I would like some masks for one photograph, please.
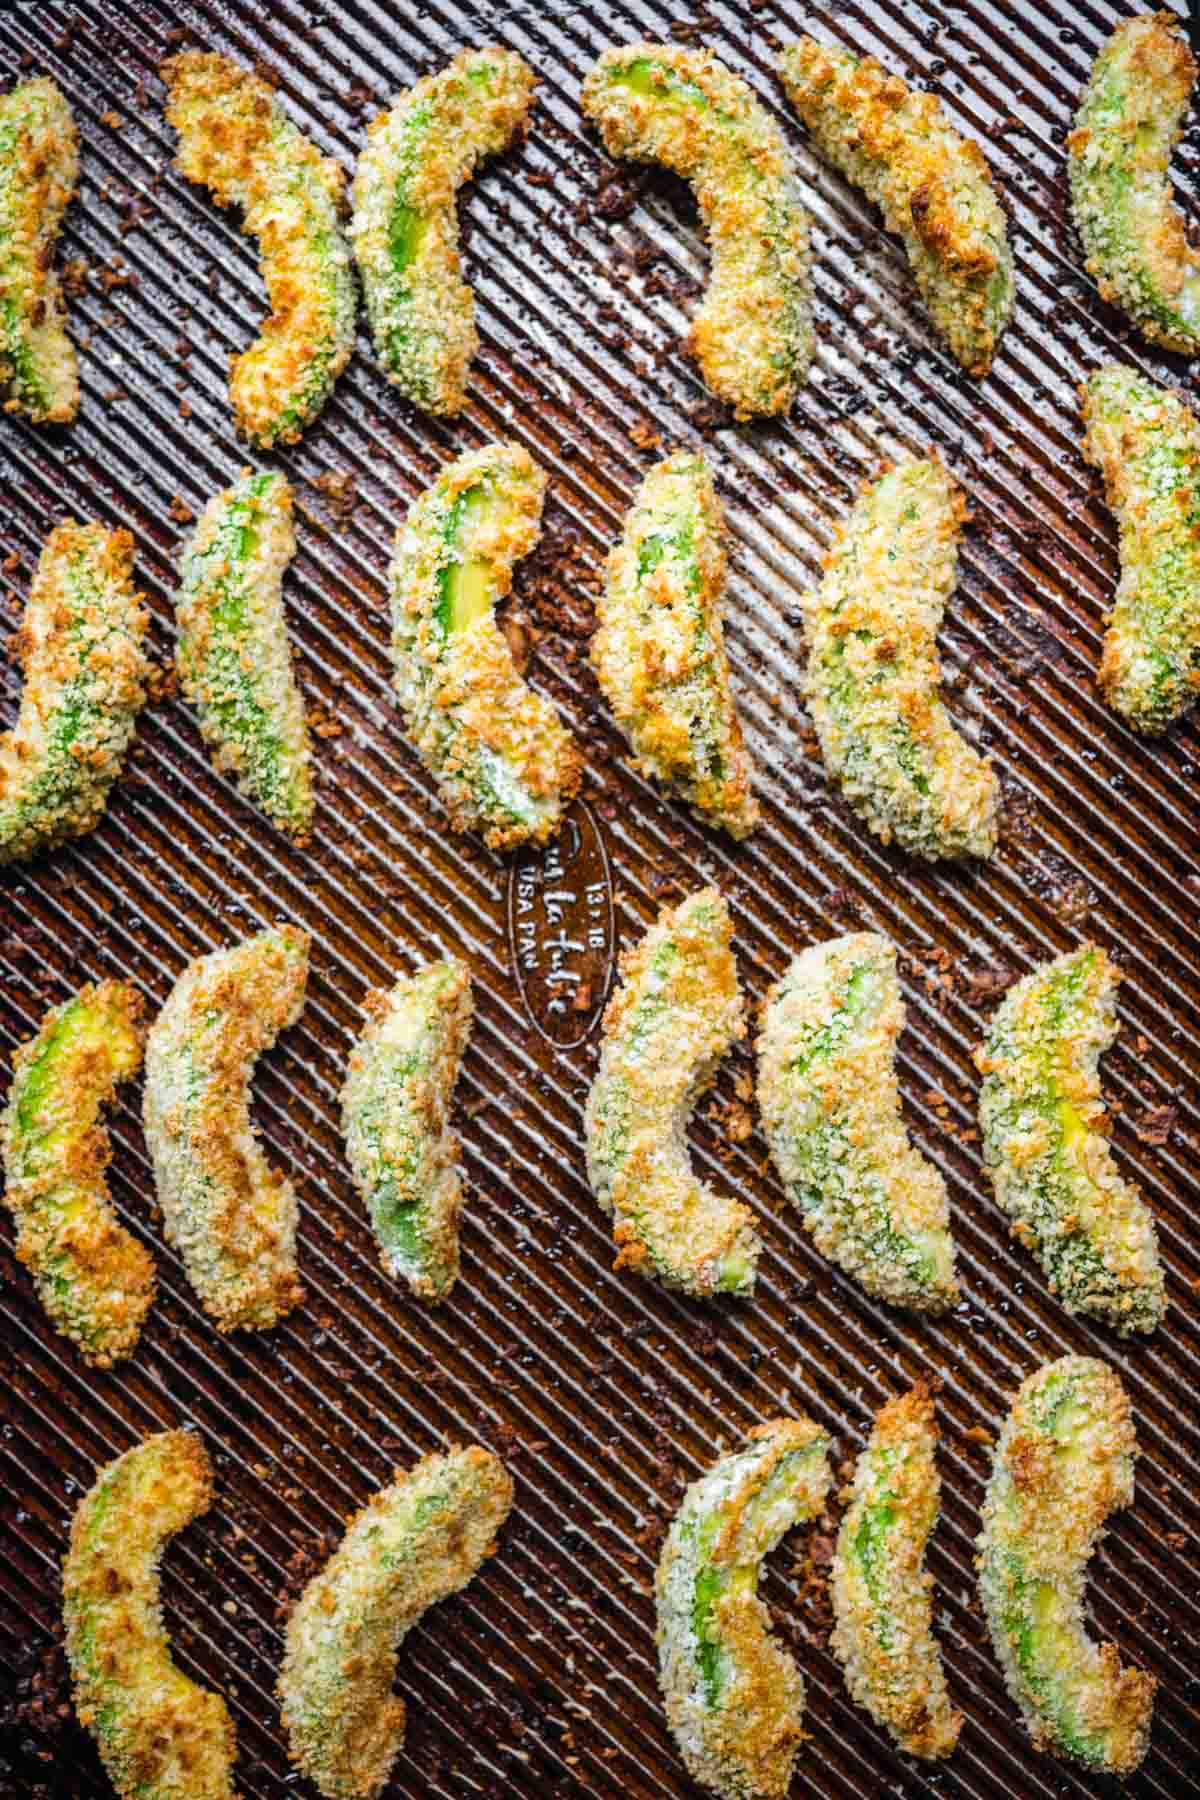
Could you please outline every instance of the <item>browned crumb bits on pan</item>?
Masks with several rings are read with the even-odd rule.
[[[315,478],[314,484],[324,497],[337,518],[343,521],[352,516],[358,501],[357,478],[353,471],[329,469],[323,472]]]

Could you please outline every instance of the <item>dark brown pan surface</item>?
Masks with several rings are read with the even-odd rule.
[[[1093,54],[1120,14],[1109,4],[728,4],[490,5],[130,4],[56,1],[0,11],[3,80],[53,72],[74,105],[84,144],[84,182],[62,248],[91,271],[71,310],[83,350],[84,411],[70,432],[39,432],[0,417],[0,534],[6,621],[16,622],[44,533],[67,512],[131,528],[160,661],[168,661],[174,557],[192,514],[248,460],[231,429],[224,370],[262,316],[252,244],[174,171],[155,67],[181,41],[270,65],[296,118],[350,168],[366,121],[398,90],[466,44],[501,40],[529,58],[542,79],[531,139],[471,188],[463,211],[483,344],[465,417],[448,426],[418,416],[381,379],[361,321],[357,356],[320,421],[280,463],[296,483],[300,548],[287,592],[301,680],[322,727],[313,851],[293,853],[210,770],[192,717],[167,693],[146,711],[133,761],[96,835],[0,882],[0,1033],[6,1052],[83,979],[126,974],[159,1003],[187,959],[283,916],[315,933],[309,1008],[260,1070],[255,1108],[269,1148],[299,1179],[306,1304],[271,1334],[220,1341],[200,1312],[156,1220],[135,1088],[114,1112],[112,1185],[122,1216],[158,1259],[161,1293],[135,1360],[93,1377],[47,1329],[1,1227],[0,1794],[92,1798],[108,1791],[90,1742],[72,1721],[57,1634],[58,1566],[71,1511],[96,1466],[152,1430],[191,1421],[216,1456],[218,1503],[169,1552],[164,1591],[180,1662],[229,1698],[240,1734],[240,1791],[256,1800],[292,1793],[273,1700],[283,1609],[354,1510],[390,1473],[447,1438],[491,1443],[517,1477],[517,1512],[485,1574],[410,1637],[399,1678],[411,1721],[391,1794],[662,1797],[689,1793],[656,1700],[650,1589],[662,1529],[686,1481],[754,1421],[801,1408],[833,1431],[841,1460],[861,1447],[873,1410],[920,1374],[938,1386],[945,1508],[930,1557],[952,1690],[969,1719],[954,1761],[933,1773],[905,1764],[849,1700],[827,1647],[829,1524],[778,1557],[766,1588],[810,1682],[800,1791],[834,1797],[937,1794],[971,1800],[1103,1791],[1030,1751],[985,1640],[971,1562],[990,1439],[1021,1376],[1069,1348],[1108,1357],[1128,1383],[1143,1451],[1135,1510],[1118,1518],[1094,1573],[1096,1623],[1162,1679],[1150,1757],[1129,1790],[1139,1797],[1200,1794],[1200,1659],[1196,1023],[1200,1016],[1196,720],[1154,745],[1135,740],[1098,702],[1091,679],[1116,564],[1114,529],[1078,450],[1077,381],[1113,354],[1186,384],[1183,363],[1149,354],[1094,297],[1066,218],[1062,141]],[[814,1254],[769,1173],[748,1099],[749,1048],[729,1059],[693,1135],[699,1165],[756,1207],[768,1242],[751,1306],[702,1310],[612,1271],[608,1231],[583,1182],[580,1123],[614,932],[627,945],[665,901],[711,877],[731,899],[742,980],[755,1003],[797,948],[835,931],[875,927],[897,941],[910,1013],[900,1072],[912,1128],[949,1179],[967,1300],[943,1323],[912,1323],[867,1301]],[[880,454],[937,444],[968,491],[974,515],[943,640],[951,707],[997,758],[1007,801],[1003,842],[985,870],[928,872],[878,848],[828,790],[799,696],[799,598],[855,486]],[[447,456],[505,433],[527,444],[552,476],[545,537],[516,583],[536,679],[588,745],[587,806],[575,861],[504,863],[449,835],[390,701],[384,574],[395,522]],[[814,215],[819,364],[786,425],[730,429],[675,346],[705,265],[687,197],[660,176],[610,165],[577,114],[581,72],[606,43],[673,33],[713,45],[783,119]],[[1124,1345],[1063,1315],[1031,1259],[1009,1242],[979,1165],[970,1052],[1004,981],[1091,934],[1124,964],[1121,1040],[1106,1064],[1118,1156],[1157,1212],[1172,1304],[1156,1338]],[[733,533],[727,634],[766,818],[740,849],[707,836],[633,775],[586,666],[585,643],[601,561],[645,467],[672,443],[702,446],[714,464]],[[1018,307],[990,380],[972,387],[932,342],[897,247],[859,197],[811,156],[774,79],[775,45],[804,27],[866,51],[944,95],[955,122],[984,141],[1014,211]],[[463,953],[475,974],[478,1021],[459,1097],[469,1197],[461,1285],[441,1312],[423,1312],[382,1276],[340,1152],[336,1099],[362,996],[417,954]],[[1195,199],[1200,113],[1176,167]],[[3,723],[19,691],[7,669]]]

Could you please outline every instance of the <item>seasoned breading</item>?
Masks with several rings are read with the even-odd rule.
[[[73,1341],[89,1363],[105,1368],[134,1349],[155,1290],[154,1264],[144,1248],[117,1221],[103,1173],[111,1151],[99,1116],[120,1083],[136,1073],[141,1063],[144,1028],[142,995],[129,984],[112,980],[86,986],[45,1016],[37,1033],[13,1052],[14,1077],[0,1131],[6,1183],[4,1199],[17,1225],[17,1258],[31,1271],[40,1299],[55,1327]]]
[[[893,1057],[905,1017],[893,945],[880,935],[860,932],[820,943],[799,954],[766,998],[759,1041],[758,1099],[765,1133],[779,1176],[820,1252],[834,1261],[875,1297],[917,1310],[940,1311],[958,1299],[946,1187],[940,1172],[913,1147],[903,1123]]]
[[[1166,1308],[1154,1218],[1135,1187],[1121,1178],[1102,1128],[1106,1119],[1097,1062],[1118,1034],[1115,997],[1121,975],[1098,945],[1088,944],[1039,968],[1012,988],[993,1018],[986,1042],[975,1058],[983,1079],[979,1107],[983,1154],[998,1200],[1012,1221],[1012,1234],[1039,1257],[1052,1288],[1068,1311],[1098,1317],[1123,1333],[1155,1330]]]
[[[168,1239],[180,1252],[191,1284],[220,1332],[271,1327],[304,1297],[296,1269],[297,1197],[289,1179],[270,1167],[258,1143],[249,1112],[248,1086],[256,1059],[303,1010],[310,936],[286,924],[189,963],[150,1030],[146,1053],[144,1126]]]
[[[353,348],[358,295],[349,248],[339,220],[345,208],[345,174],[333,158],[324,157],[290,120],[267,81],[221,55],[187,50],[167,60],[159,71],[169,90],[167,119],[180,135],[178,169],[188,179],[210,189],[218,206],[243,208],[243,231],[258,240],[260,263],[272,311],[254,345],[231,361],[230,392],[238,429],[264,448],[295,442],[324,405]]]
[[[1086,1633],[1083,1603],[1086,1569],[1112,1512],[1132,1503],[1137,1445],[1128,1398],[1116,1373],[1099,1360],[1068,1355],[1035,1371],[1020,1387],[999,1440],[983,1509],[983,1528],[978,1541],[981,1597],[993,1644],[1009,1690],[1022,1711],[1036,1748],[1075,1760],[1094,1771],[1126,1776],[1138,1768],[1148,1749],[1156,1680],[1138,1667],[1122,1667],[1115,1644],[1096,1644]]]
[[[692,184],[711,250],[711,277],[686,339],[708,387],[742,419],[787,412],[814,354],[809,290],[809,221],[799,198],[791,160],[780,131],[748,86],[708,51],[648,42],[607,49],[588,73],[582,91],[582,109],[598,125],[610,155],[662,163]]]
[[[67,101],[52,78],[41,77],[22,84],[0,99],[0,390],[5,394],[4,411],[24,413],[33,423],[67,423],[76,417],[80,403],[76,351],[68,334],[66,310],[53,259],[64,212],[77,190],[79,167],[77,129]]]
[[[278,827],[303,844],[308,839],[313,816],[312,756],[303,699],[291,663],[282,594],[283,576],[295,552],[291,488],[282,473],[244,471],[236,485],[215,496],[203,512],[182,557],[176,660],[183,694],[196,709],[203,734],[213,748],[216,769],[234,776],[240,788]]]
[[[998,783],[990,763],[958,733],[939,695],[940,662],[935,641],[946,601],[956,583],[958,535],[967,510],[960,489],[939,460],[905,458],[866,484],[846,521],[837,528],[820,587],[805,597],[804,610],[809,656],[805,691],[826,766],[863,822],[882,840],[929,860],[990,855],[997,839]]]
[[[0,738],[0,864],[25,859],[91,831],[103,816],[110,788],[119,773],[144,699],[147,664],[142,645],[149,617],[132,582],[133,539],[128,532],[68,520],[51,532],[42,550],[16,646],[26,678],[15,728]]]
[[[360,156],[355,177],[350,238],[357,259],[378,355],[387,375],[414,403],[435,414],[454,415],[465,405],[467,373],[478,346],[472,291],[462,279],[456,194],[482,161],[506,149],[526,119],[532,105],[535,76],[517,53],[496,46],[460,52],[445,68],[420,80],[368,126],[369,143]]]
[[[495,1547],[495,1538],[512,1508],[513,1484],[503,1465],[489,1451],[473,1446],[426,1457],[376,1495],[351,1522],[340,1547],[300,1596],[289,1621],[278,1691],[292,1760],[328,1800],[373,1800],[383,1789],[404,1737],[405,1707],[393,1690],[399,1644],[430,1606],[466,1587]]]
[[[751,1430],[742,1448],[724,1457],[688,1489],[666,1539],[655,1582],[660,1679],[669,1725],[692,1778],[727,1800],[784,1800],[803,1734],[804,1682],[793,1660],[769,1634],[769,1615],[757,1592],[761,1562],[788,1530],[821,1512],[831,1477],[828,1438],[807,1418],[780,1418]]]
[[[599,1068],[588,1097],[585,1118],[588,1175],[596,1199],[614,1218],[615,1268],[629,1267],[697,1297],[752,1291],[761,1244],[749,1209],[700,1181],[691,1169],[686,1139],[689,1117],[731,1044],[746,1032],[731,943],[732,925],[725,899],[711,886],[666,910],[622,962],[622,984],[606,1010]]]
[[[1170,157],[1180,137],[1197,71],[1180,19],[1168,11],[1127,18],[1118,26],[1097,57],[1067,141],[1073,211],[1089,270],[1105,299],[1125,310],[1150,342],[1191,355],[1200,353],[1200,255],[1188,242],[1185,219],[1174,200],[1169,171]]]
[[[430,964],[415,975],[399,980],[388,994],[375,989],[366,996],[367,1026],[352,1052],[342,1095],[342,1121],[350,1167],[370,1214],[385,1271],[403,1276],[418,1297],[435,1302],[447,1296],[458,1274],[462,1185],[456,1165],[458,1142],[449,1128],[450,1103],[472,1019],[471,975],[463,964],[449,960]]]
[[[598,625],[589,653],[597,678],[644,772],[680,792],[702,818],[741,839],[752,830],[760,815],[751,790],[751,764],[743,743],[730,684],[720,608],[726,573],[723,512],[704,458],[679,450],[648,472],[627,518],[622,539],[609,556],[605,587],[597,603]]]
[[[415,502],[397,535],[389,579],[392,598],[394,681],[412,743],[437,782],[455,830],[479,830],[492,848],[506,849],[528,841],[544,843],[553,835],[580,782],[579,750],[550,703],[532,689],[518,671],[494,610],[510,589],[514,564],[531,550],[539,533],[545,476],[526,451],[516,443],[498,443],[462,455],[443,469],[436,482]]]
[[[209,1508],[212,1496],[211,1465],[201,1440],[188,1430],[174,1430],[153,1436],[103,1468],[75,1512],[63,1573],[65,1636],[78,1717],[94,1736],[105,1768],[120,1800],[236,1800],[232,1771],[237,1752],[234,1727],[225,1700],[193,1683],[173,1664],[159,1601],[158,1562],[167,1539]]]
[[[1121,572],[1097,678],[1108,702],[1134,727],[1151,735],[1163,731],[1193,703],[1200,691],[1200,420],[1182,397],[1115,363],[1095,371],[1081,389],[1085,425],[1084,454],[1103,474],[1107,497],[1119,525]]]
[[[831,1593],[835,1618],[832,1646],[842,1665],[850,1694],[890,1733],[901,1751],[928,1760],[950,1755],[957,1743],[963,1716],[950,1705],[940,1651],[932,1633],[931,1578],[924,1570],[925,1548],[938,1517],[940,1485],[935,1458],[938,1433],[929,1390],[919,1381],[910,1391],[886,1404],[877,1416],[869,1443],[857,1461],[851,1501],[842,1520],[832,1566]]]
[[[961,366],[974,378],[987,375],[1013,303],[1013,272],[1005,218],[988,162],[977,144],[953,130],[936,96],[910,88],[872,57],[859,57],[804,36],[784,49],[779,63],[785,90],[821,152],[881,209],[887,229],[902,238],[918,289],[940,334]]]

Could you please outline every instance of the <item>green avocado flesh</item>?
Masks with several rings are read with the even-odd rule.
[[[451,504],[444,532],[444,542],[452,557],[440,570],[434,618],[444,635],[461,631],[489,612],[495,602],[495,580],[492,562],[488,558],[471,556],[462,548],[482,524],[504,512],[504,501],[486,484],[482,483],[461,493]]]

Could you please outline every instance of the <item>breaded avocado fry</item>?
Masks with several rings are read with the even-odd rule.
[[[369,1022],[351,1055],[342,1097],[342,1117],[348,1157],[356,1184],[367,1205],[386,1272],[404,1277],[415,1294],[429,1302],[443,1299],[453,1286],[459,1267],[458,1225],[463,1187],[455,1164],[459,1144],[448,1127],[450,1103],[471,1024],[472,1002],[470,975],[463,964],[448,960],[430,964],[415,975],[400,979],[389,992],[371,991],[365,1001]]]
[[[394,682],[413,745],[437,782],[455,830],[479,830],[492,848],[509,848],[528,841],[545,843],[553,834],[581,779],[577,746],[548,701],[531,688],[518,671],[494,610],[510,589],[514,564],[531,550],[538,536],[546,477],[522,446],[503,442],[468,452],[444,468],[437,481],[417,500],[397,535],[391,570]]]
[[[686,1140],[688,1119],[732,1042],[744,1035],[743,1007],[731,945],[732,926],[726,902],[716,887],[708,887],[666,910],[622,962],[622,984],[606,1010],[599,1068],[588,1097],[585,1120],[588,1177],[599,1204],[613,1216],[618,1268],[628,1266],[695,1297],[752,1291],[761,1244],[749,1209],[700,1181],[691,1169]]]
[[[194,961],[185,968],[152,1027],[147,1040],[144,1125],[168,1239],[180,1252],[191,1284],[220,1331],[270,1328],[304,1297],[296,1270],[297,1197],[290,1181],[266,1162],[249,1115],[248,1086],[257,1057],[303,1010],[308,966],[309,934],[285,925]]]
[[[930,1577],[924,1572],[924,1550],[938,1517],[940,1485],[935,1459],[937,1431],[933,1405],[924,1383],[885,1405],[876,1418],[869,1444],[857,1460],[851,1500],[841,1523],[832,1566],[831,1594],[836,1621],[831,1643],[841,1663],[852,1698],[889,1731],[900,1750],[925,1760],[949,1756],[957,1743],[963,1716],[950,1705],[940,1651],[931,1629]]]
[[[657,1573],[656,1588],[660,1679],[670,1728],[692,1778],[727,1800],[784,1800],[803,1733],[804,1682],[793,1660],[769,1634],[769,1615],[757,1592],[761,1563],[788,1530],[820,1513],[831,1478],[828,1437],[808,1419],[779,1418],[752,1430],[742,1447],[723,1458],[688,1488],[667,1537]]]
[[[142,996],[128,983],[110,980],[84,987],[46,1015],[37,1034],[14,1052],[14,1078],[2,1124],[5,1201],[17,1225],[17,1257],[32,1272],[39,1298],[56,1328],[73,1341],[89,1362],[104,1368],[133,1350],[155,1292],[154,1266],[147,1252],[117,1221],[104,1177],[110,1146],[99,1116],[120,1083],[138,1072],[144,1035]]]
[[[807,373],[813,351],[808,269],[808,224],[783,136],[748,86],[708,51],[651,43],[636,43],[606,50],[589,72],[583,86],[582,109],[598,126],[610,155],[662,163],[693,185],[713,262],[707,291],[692,320],[687,343],[710,390],[741,418],[786,413]]]
[[[918,289],[938,330],[958,362],[972,377],[986,376],[1013,304],[1013,272],[1005,219],[988,163],[978,144],[953,130],[936,96],[910,88],[872,57],[859,57],[804,36],[784,49],[779,63],[785,89],[821,153],[881,209],[887,229],[902,238]]]
[[[303,699],[292,668],[282,596],[283,575],[295,552],[290,485],[281,473],[246,471],[235,485],[214,497],[203,512],[181,560],[181,585],[177,615],[177,664],[183,695],[196,708],[204,736],[213,748],[216,768],[233,774],[242,790],[279,828],[303,843],[308,837],[313,816],[312,757]]]
[[[591,661],[599,682],[644,771],[679,792],[704,820],[742,839],[758,821],[758,808],[751,790],[751,770],[733,700],[723,634],[721,599],[725,583],[724,516],[704,458],[679,450],[648,472],[627,519],[622,539],[608,559],[606,584],[598,602],[599,625],[591,643]]]
[[[1200,254],[1188,242],[1184,218],[1174,199],[1169,170],[1170,157],[1180,137],[1197,71],[1180,19],[1166,10],[1124,19],[1098,55],[1067,141],[1072,206],[1088,269],[1106,300],[1124,310],[1151,343],[1191,355],[1200,354]]]
[[[1136,729],[1152,735],[1167,729],[1200,695],[1200,419],[1178,395],[1145,379],[1136,370],[1113,364],[1095,371],[1083,387],[1084,455],[1101,471],[1120,534],[1121,572],[1097,678],[1107,701]]]
[[[132,582],[133,539],[128,532],[67,520],[49,534],[40,557],[16,646],[26,677],[16,726],[0,738],[0,864],[25,859],[92,831],[103,816],[110,788],[120,772],[145,695],[146,659],[142,648],[148,615]]]
[[[913,1147],[903,1123],[893,1055],[905,1017],[893,945],[877,934],[857,933],[823,942],[799,954],[766,998],[759,1041],[758,1097],[765,1134],[780,1178],[822,1255],[833,1260],[875,1297],[916,1310],[941,1311],[958,1297],[946,1188],[940,1172]]]
[[[998,1200],[1012,1221],[1012,1234],[1039,1257],[1052,1288],[1068,1311],[1102,1319],[1123,1334],[1156,1329],[1166,1308],[1154,1218],[1135,1187],[1121,1178],[1102,1128],[1105,1118],[1098,1063],[1118,1033],[1115,1000],[1120,974],[1100,947],[1090,943],[1041,967],[1011,988],[993,1018],[986,1042],[975,1058],[983,1078],[979,1106],[983,1154]]]
[[[96,1740],[104,1766],[120,1800],[236,1800],[232,1771],[237,1752],[234,1726],[224,1699],[196,1685],[173,1664],[159,1599],[158,1563],[167,1539],[208,1509],[212,1495],[211,1466],[201,1440],[191,1432],[175,1429],[152,1437],[104,1467],[76,1510],[63,1572],[65,1634],[77,1715]]]
[[[220,207],[240,206],[244,213],[243,231],[258,240],[261,267],[272,311],[252,348],[232,359],[230,389],[237,428],[264,448],[296,442],[324,405],[353,348],[357,295],[350,251],[339,219],[345,207],[345,176],[337,162],[323,155],[293,124],[267,81],[219,54],[185,51],[167,60],[159,71],[168,88],[167,119],[180,135],[178,169],[188,179],[209,189]]]
[[[1067,1355],[1035,1371],[1019,1389],[997,1445],[978,1544],[981,1597],[993,1644],[1010,1692],[1022,1711],[1036,1748],[1078,1761],[1092,1771],[1126,1777],[1138,1768],[1148,1748],[1156,1681],[1140,1668],[1121,1666],[1116,1645],[1095,1643],[1086,1632],[1083,1604],[1086,1569],[1112,1512],[1132,1503],[1137,1445],[1128,1398],[1116,1373],[1099,1360]]]
[[[495,1547],[495,1537],[510,1513],[514,1485],[500,1461],[487,1450],[474,1446],[424,1458],[371,1500],[353,1520],[338,1550],[302,1593],[290,1617],[278,1690],[292,1760],[328,1800],[372,1800],[382,1791],[403,1741],[406,1708],[393,1689],[400,1643],[429,1607],[466,1587]]]
[[[65,423],[74,420],[80,406],[76,352],[67,331],[66,309],[52,258],[63,215],[77,188],[79,169],[77,129],[67,101],[52,78],[42,77],[21,84],[0,98],[0,393],[5,394],[4,411],[24,413],[33,423]]]
[[[929,860],[990,855],[997,840],[998,781],[990,764],[957,731],[939,694],[940,666],[936,642],[945,603],[956,582],[958,530],[966,512],[960,489],[939,460],[905,457],[865,485],[847,520],[837,529],[819,589],[805,596],[805,619],[809,653],[806,692],[826,767],[863,821],[882,840]]]
[[[358,264],[378,355],[387,375],[414,403],[435,414],[456,415],[465,403],[467,374],[478,345],[471,288],[462,280],[456,195],[484,159],[505,150],[530,113],[535,77],[517,53],[492,46],[460,52],[445,68],[418,81],[368,126],[368,144],[360,155],[353,187],[352,245]]]

